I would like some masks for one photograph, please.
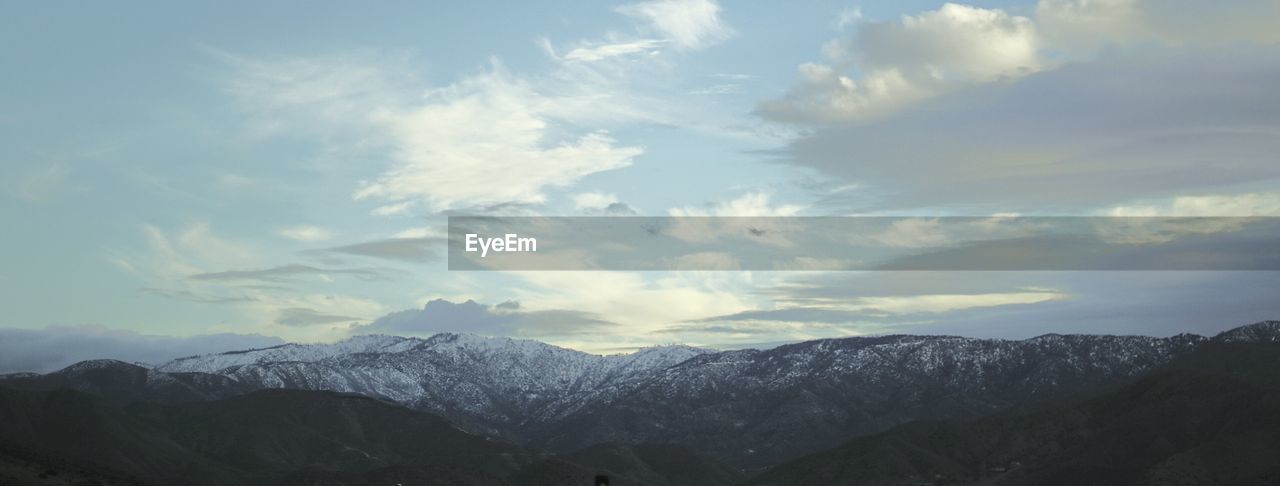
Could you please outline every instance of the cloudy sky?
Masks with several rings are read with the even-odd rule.
[[[0,213],[6,228],[0,241],[0,352],[3,370],[44,368],[97,353],[139,360],[288,341],[331,341],[366,332],[422,336],[444,331],[524,337],[603,354],[674,342],[728,348],[834,336],[906,332],[1021,338],[1049,332],[1208,333],[1279,315],[1280,275],[1270,272],[448,272],[443,256],[447,214],[520,215],[940,216],[1039,215],[1280,216],[1280,0],[1131,0],[768,2],[657,0],[637,3],[571,2],[383,2],[375,9],[349,2],[118,3],[26,2],[8,6],[0,24]]]

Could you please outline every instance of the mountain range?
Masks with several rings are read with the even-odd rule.
[[[467,430],[563,453],[598,443],[680,443],[696,447],[748,471],[835,445],[852,436],[869,434],[917,419],[980,416],[1015,405],[1059,397],[1134,377],[1195,348],[1209,339],[1188,334],[1171,337],[1047,335],[1027,340],[976,339],[946,336],[879,336],[812,341],[764,350],[711,351],[681,346],[648,348],[629,355],[597,356],[533,341],[442,333],[426,339],[368,335],[329,345],[292,345],[179,359],[156,367],[156,371],[217,374],[253,388],[287,388],[358,393],[444,416]]]
[[[1060,434],[1081,424],[1111,432],[1132,418],[1102,414],[1108,399],[1160,408],[1160,401],[1130,389],[1193,363],[1223,367],[1235,356],[1223,350],[1249,346],[1253,356],[1279,355],[1280,322],[1268,321],[1209,336],[1184,335],[1162,338],[1135,336],[1050,335],[1024,340],[977,339],[946,336],[879,336],[812,341],[763,350],[713,351],[682,346],[653,347],[629,355],[597,356],[533,341],[443,333],[426,339],[367,335],[324,346],[296,344],[183,358],[151,368],[107,360],[84,362],[46,375],[18,374],[1,377],[0,473],[48,468],[153,485],[192,473],[236,483],[344,484],[390,480],[412,484],[498,484],[587,484],[594,472],[611,471],[616,484],[734,484],[756,475],[757,484],[904,484],[933,481],[993,481],[995,476],[1036,481],[1034,473],[1067,456],[1022,454],[1033,443],[1056,450],[1087,447],[1096,434],[1067,441]],[[896,448],[893,457],[910,457],[910,467],[871,467],[862,477],[834,466],[872,460]],[[1211,460],[1160,466],[1201,468],[1206,475],[1220,474]],[[1124,479],[1155,477],[1148,469],[1132,470]],[[1211,411],[1224,414],[1234,399],[1223,399]],[[1086,410],[1099,423],[1072,421]],[[1000,448],[969,437],[992,437]],[[1086,460],[1080,470],[1096,471]]]
[[[975,420],[936,420],[910,423],[781,465],[750,481],[751,485],[833,484],[864,485],[932,484],[1067,485],[1096,484],[1143,485],[1280,485],[1280,347],[1274,342],[1211,342],[1126,386],[1058,403],[1046,403],[1033,410],[1008,410]]]

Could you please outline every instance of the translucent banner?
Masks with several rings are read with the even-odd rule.
[[[1066,271],[1147,270],[1280,270],[1280,218],[1268,217],[492,217],[456,216],[449,218],[448,268],[461,271],[600,270],[637,271],[701,270],[816,271],[849,270],[1062,270]]]

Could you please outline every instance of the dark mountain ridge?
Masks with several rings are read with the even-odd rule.
[[[167,485],[172,484],[213,485],[263,484],[278,485],[416,484],[421,485],[561,485],[566,477],[587,485],[595,474],[609,474],[617,485],[664,486],[683,484],[728,485],[743,479],[735,470],[682,446],[614,445],[608,455],[590,450],[559,457],[460,430],[440,417],[358,395],[331,392],[271,389],[203,402],[161,403],[137,400],[127,404],[75,390],[28,390],[0,387],[0,484],[59,484],[64,479],[91,484]]]
[[[904,485],[961,484],[1015,485],[1117,485],[1162,484],[1241,485],[1280,484],[1280,343],[1267,334],[1265,339],[1217,339],[1130,384],[1097,394],[1042,406],[1033,411],[1006,411],[976,420],[917,421],[871,436],[854,439],[836,448],[779,465],[750,482],[759,485],[810,484]]]
[[[109,359],[98,359],[76,363],[65,368],[48,374],[19,373],[0,376],[0,384],[7,387],[34,390],[52,390],[65,389],[82,391],[113,400],[130,401],[142,400],[167,403],[203,401],[240,395],[260,388],[217,374],[194,372],[161,372],[135,364]]]
[[[103,421],[84,430],[129,430],[121,441],[159,440],[138,444],[136,450],[160,450],[146,461],[175,461],[230,481],[299,474],[316,484],[354,482],[361,478],[405,478],[420,482],[432,468],[445,466],[397,450],[417,443],[369,443],[349,430],[325,428],[325,421],[362,424],[364,420],[390,427],[380,415],[427,412],[440,415],[430,430],[452,430],[443,437],[469,444],[476,433],[500,437],[508,458],[474,466],[528,482],[587,477],[603,469],[634,484],[685,484],[689,467],[674,459],[685,458],[714,473],[693,482],[719,484],[726,479],[913,422],[964,420],[1027,410],[1125,386],[1155,370],[1189,359],[1206,346],[1280,342],[1280,322],[1269,321],[1230,330],[1212,338],[1190,335],[1157,338],[1137,336],[1047,335],[1021,341],[902,335],[819,340],[760,350],[713,352],[685,347],[657,347],[627,356],[599,357],[536,342],[451,334],[425,339],[366,336],[330,345],[288,345],[180,359],[153,369],[110,360],[83,362],[47,375],[17,374],[0,377],[0,387],[10,394],[41,394],[52,403],[80,403]],[[374,416],[331,414],[312,420],[271,413],[271,397],[282,400],[290,390],[357,392],[377,399],[358,402]],[[236,423],[291,423],[301,428],[230,438],[194,425],[237,416]],[[87,461],[94,455],[67,442],[43,444],[18,426],[0,432],[0,443],[17,443]],[[256,459],[246,473],[236,456],[247,442],[256,450],[298,450],[270,460]],[[155,480],[159,470],[138,458],[119,458],[136,476]],[[368,457],[307,448],[313,441],[378,452]],[[64,421],[24,412],[11,416],[14,424],[55,424]],[[170,435],[206,438],[193,451]],[[342,465],[335,469],[294,460],[305,457]],[[53,428],[48,437],[74,437],[78,430]],[[662,453],[657,443],[686,448],[684,453]],[[93,395],[63,396],[74,389]],[[734,467],[719,469],[716,461],[726,461]],[[254,406],[236,406],[252,396]],[[296,412],[296,403],[276,411]],[[276,437],[296,437],[283,445]]]

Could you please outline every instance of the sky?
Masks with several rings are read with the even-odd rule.
[[[449,272],[444,258],[447,215],[846,216],[1280,216],[1280,0],[1058,0],[953,3],[914,1],[717,2],[712,0],[655,0],[636,2],[381,2],[374,6],[343,2],[13,2],[0,22],[0,215],[0,357],[0,370],[42,369],[102,354],[142,361],[285,342],[329,342],[368,332],[420,336],[449,331],[533,339],[595,353],[613,353],[672,342],[728,349],[864,334],[911,333],[1024,338],[1046,333],[1208,334],[1279,315],[1275,272]]]

